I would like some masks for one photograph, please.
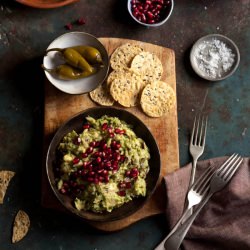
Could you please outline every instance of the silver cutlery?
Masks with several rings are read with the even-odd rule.
[[[210,198],[214,193],[219,191],[225,187],[226,185],[231,179],[241,164],[243,160],[243,158],[237,154],[233,154],[232,156],[228,158],[226,162],[217,170],[216,170],[211,179],[210,184],[210,188],[208,193],[204,198],[192,215],[179,227],[177,228],[175,232],[170,235],[165,242],[164,247],[168,250],[178,250],[185,236],[196,217],[200,211],[208,201]]]
[[[187,213],[191,207],[200,203],[202,199],[208,191],[209,187],[209,182],[214,172],[213,167],[214,166],[209,166],[203,174],[196,180],[191,188],[188,192],[187,199],[188,197],[188,205],[186,209],[184,211],[182,215],[173,228],[166,238],[154,249],[157,250],[161,250],[165,249],[164,246],[165,241],[174,233],[181,223],[183,218]]]
[[[191,174],[189,184],[189,188],[187,189],[190,189],[194,182],[197,162],[199,157],[203,154],[205,146],[206,137],[207,125],[207,117],[206,117],[199,115],[197,119],[197,116],[195,117],[191,136],[189,148],[190,154],[191,154],[193,159],[192,166]],[[184,222],[192,213],[192,208],[187,211],[186,215],[182,218],[182,222]]]

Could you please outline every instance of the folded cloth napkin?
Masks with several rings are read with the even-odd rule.
[[[245,158],[242,164],[228,184],[224,189],[214,194],[200,212],[193,223],[186,236],[182,244],[183,249],[192,250],[237,250],[241,250],[250,249],[250,158]],[[172,228],[180,217],[182,213],[189,182],[189,178],[192,164],[191,163],[168,175],[164,178],[166,189],[167,199],[166,214],[170,229]],[[211,164],[219,166],[229,157],[220,157],[203,161],[199,161],[197,165],[196,178]]]

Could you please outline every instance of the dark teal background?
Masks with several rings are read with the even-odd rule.
[[[0,250],[19,249],[32,250],[41,249],[76,250],[80,249],[101,250],[153,249],[162,238],[168,233],[167,220],[164,215],[157,216],[143,220],[119,232],[111,233],[98,232],[79,220],[60,213],[42,208],[40,204],[41,186],[41,165],[43,122],[44,74],[41,69],[42,57],[45,50],[52,40],[68,31],[64,27],[68,22],[73,22],[82,17],[86,19],[86,24],[81,26],[74,24],[72,31],[81,31],[90,33],[98,37],[115,37],[126,38],[144,41],[171,48],[175,51],[176,63],[180,166],[186,165],[191,159],[188,150],[190,132],[195,113],[202,111],[209,115],[209,124],[205,151],[200,159],[206,159],[238,152],[244,156],[250,156],[250,97],[250,0],[188,0],[176,0],[172,16],[163,26],[156,28],[146,28],[138,25],[129,17],[126,8],[126,0],[106,0],[102,1],[86,0],[81,0],[77,3],[56,9],[34,9],[9,0],[2,1],[0,3],[0,169],[7,169],[15,171],[16,175],[11,182],[3,205],[0,205]],[[228,79],[218,82],[211,83],[196,76],[190,66],[189,55],[192,44],[203,35],[217,33],[228,36],[238,45],[241,56],[240,64],[236,72]],[[14,245],[11,242],[11,231],[14,216],[19,209],[24,209],[30,215],[31,225],[28,235],[20,242]]]

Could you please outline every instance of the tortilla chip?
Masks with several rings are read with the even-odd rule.
[[[28,214],[22,210],[19,210],[15,217],[14,221],[12,237],[12,243],[14,243],[18,242],[24,238],[28,232],[30,225],[30,220]]]
[[[10,181],[15,174],[15,172],[6,170],[1,170],[0,173],[0,204],[3,204],[4,198]]]

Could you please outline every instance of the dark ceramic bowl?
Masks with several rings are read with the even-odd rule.
[[[58,130],[51,141],[47,154],[46,163],[46,168],[48,177],[52,190],[57,198],[67,210],[83,219],[91,221],[98,221],[103,222],[112,221],[124,218],[134,213],[141,208],[152,195],[156,187],[160,174],[161,165],[159,148],[153,136],[150,131],[144,123],[134,115],[125,110],[115,108],[103,107],[98,107],[96,108],[91,108],[77,114],[64,123]],[[72,199],[68,196],[60,193],[57,188],[53,169],[56,162],[57,148],[61,140],[66,134],[74,129],[78,132],[82,132],[82,125],[86,122],[85,117],[90,116],[95,118],[99,118],[104,115],[107,115],[117,117],[122,120],[133,126],[133,130],[137,136],[143,139],[149,148],[151,157],[149,161],[150,169],[146,177],[147,189],[146,197],[142,197],[136,198],[120,207],[115,209],[111,212],[106,212],[101,214],[88,211],[79,211],[74,207]]]

